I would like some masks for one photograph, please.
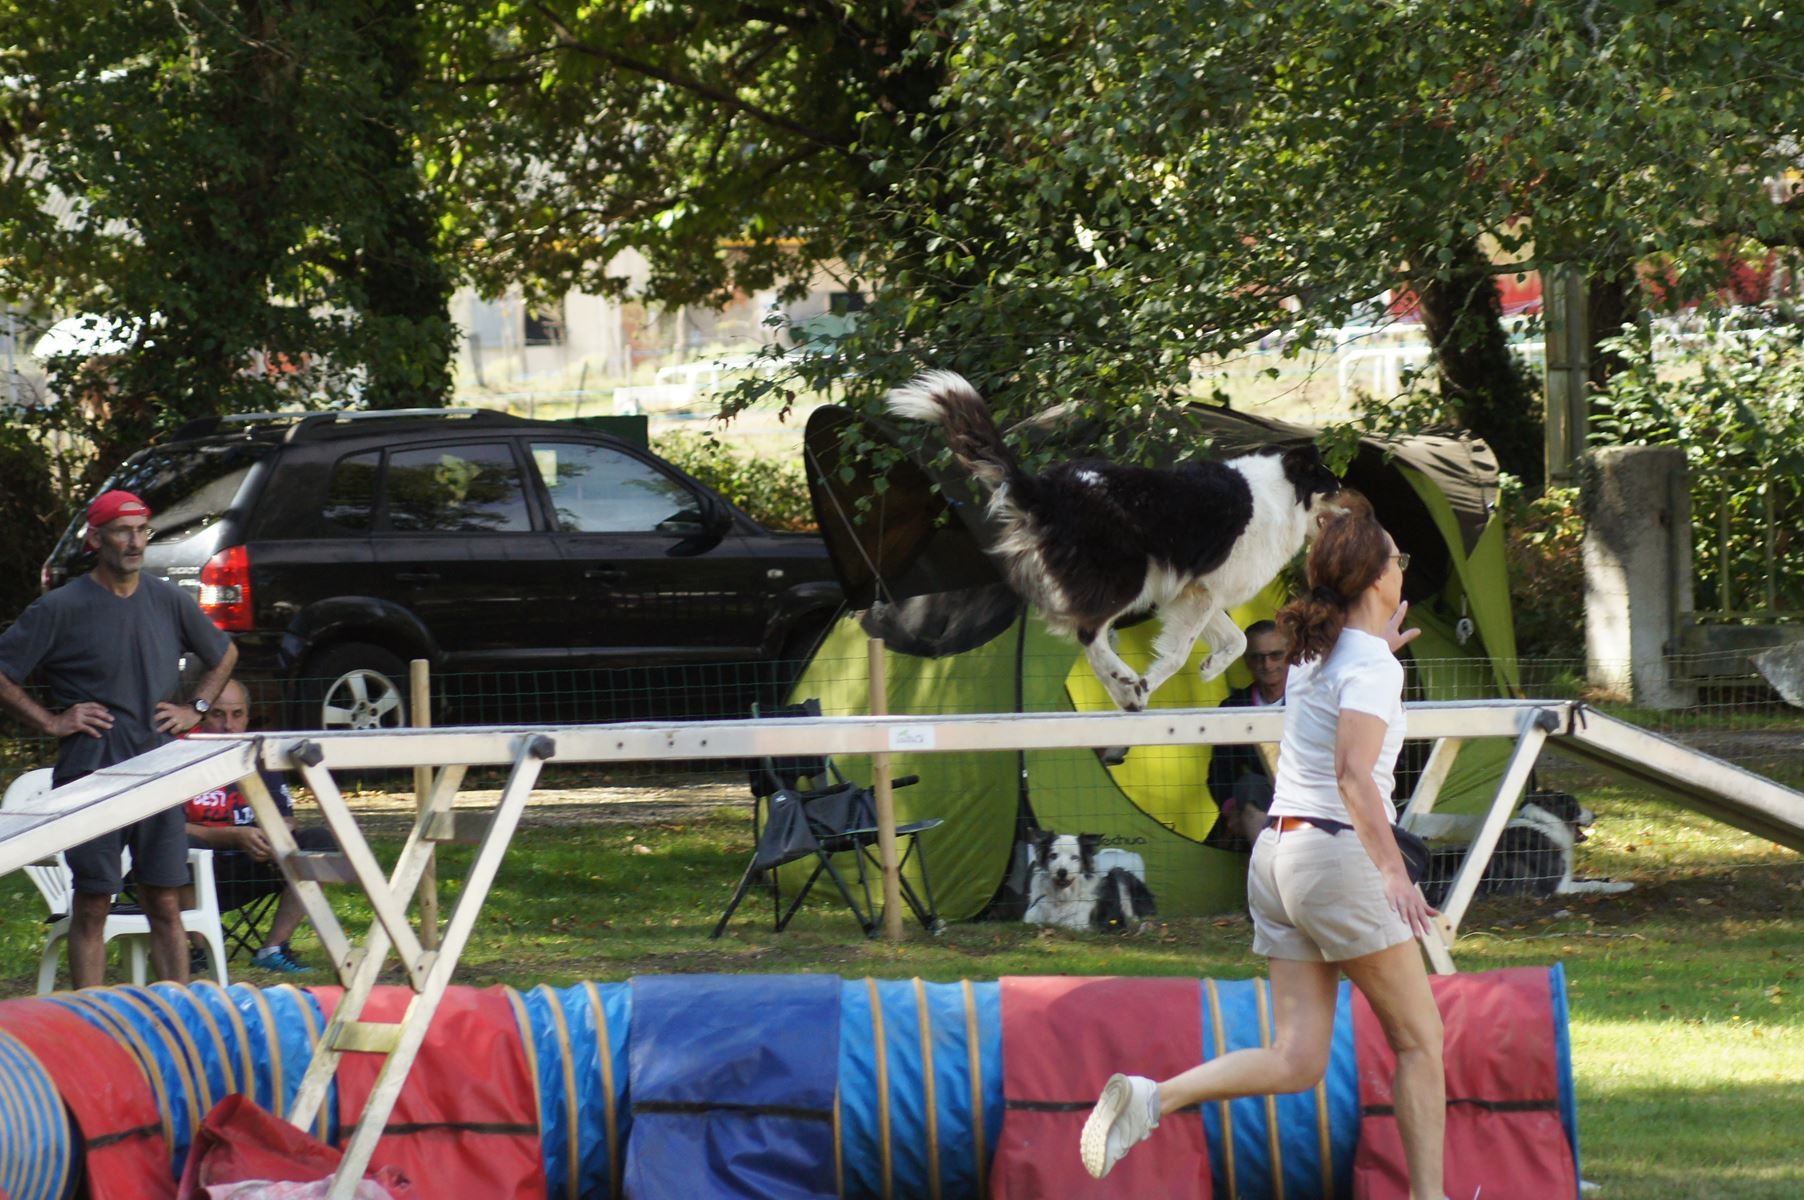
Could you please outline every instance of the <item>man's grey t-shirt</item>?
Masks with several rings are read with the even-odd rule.
[[[142,574],[132,595],[122,598],[86,574],[38,598],[0,637],[0,672],[19,684],[40,667],[50,692],[53,712],[83,701],[99,702],[111,712],[114,724],[99,739],[80,732],[62,739],[57,766],[58,781],[131,758],[172,740],[154,728],[155,706],[160,701],[180,701],[179,658],[190,650],[209,666],[217,664],[230,641],[202,612],[193,598],[165,580]]]

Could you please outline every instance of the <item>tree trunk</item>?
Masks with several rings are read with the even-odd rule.
[[[1434,354],[1442,394],[1462,425],[1489,444],[1502,468],[1522,478],[1531,491],[1538,491],[1543,481],[1543,422],[1530,387],[1508,347],[1501,319],[1501,303],[1490,263],[1470,239],[1456,246],[1454,259],[1439,274],[1414,281],[1424,323]]]
[[[1594,393],[1604,390],[1611,378],[1627,365],[1619,355],[1599,349],[1598,342],[1619,336],[1624,325],[1632,323],[1639,317],[1641,291],[1633,268],[1624,267],[1614,273],[1592,272],[1586,280],[1587,327],[1591,341],[1588,376],[1589,390]]]
[[[379,111],[386,119],[370,122],[370,141],[382,165],[381,192],[383,211],[370,239],[357,256],[364,331],[365,403],[372,408],[434,407],[445,405],[452,387],[451,361],[455,334],[449,315],[450,280],[434,241],[434,215],[429,209],[409,135],[415,120],[411,106],[421,79],[421,16],[413,0],[388,0],[372,6],[372,15],[365,28],[371,54],[381,60]]]

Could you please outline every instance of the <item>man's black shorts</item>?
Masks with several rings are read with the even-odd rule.
[[[174,807],[69,849],[65,855],[77,893],[117,895],[123,888],[121,849],[130,847],[133,879],[149,887],[176,888],[188,883],[186,823],[182,805]]]

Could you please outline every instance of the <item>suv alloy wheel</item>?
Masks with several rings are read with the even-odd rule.
[[[359,643],[347,643],[332,647],[307,662],[298,685],[305,727],[331,731],[400,728],[408,725],[406,667],[398,657],[380,647]]]

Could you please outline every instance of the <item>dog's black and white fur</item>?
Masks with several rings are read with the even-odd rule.
[[[1095,855],[1103,840],[1100,834],[1061,835],[1051,830],[1040,830],[1034,838],[1034,863],[1029,882],[1029,903],[1023,919],[1026,923],[1113,932],[1129,932],[1157,912],[1153,895],[1142,880],[1130,871],[1118,867],[1099,874],[1095,867]]]
[[[929,371],[888,396],[888,409],[898,416],[938,423],[957,460],[990,492],[989,513],[1005,530],[993,553],[1013,587],[1040,610],[1052,632],[1078,638],[1097,677],[1119,708],[1142,710],[1150,694],[1182,667],[1199,635],[1208,639],[1210,653],[1199,669],[1206,680],[1222,673],[1244,652],[1244,635],[1227,613],[1265,587],[1312,533],[1319,504],[1341,488],[1313,445],[1262,451],[1217,462],[1194,462],[1163,470],[1078,459],[1033,476],[1021,471],[978,392],[955,372]],[[1122,617],[1157,606],[1161,622],[1153,663],[1144,677],[1125,663],[1111,646],[1110,629]]]
[[[1478,895],[1517,895],[1540,896],[1593,893],[1615,894],[1632,889],[1632,882],[1574,879],[1574,846],[1586,839],[1586,829],[1594,823],[1596,815],[1568,793],[1545,791],[1529,793],[1505,828],[1479,882]],[[1421,882],[1429,903],[1442,903],[1467,852],[1466,846],[1432,849],[1428,877]]]

